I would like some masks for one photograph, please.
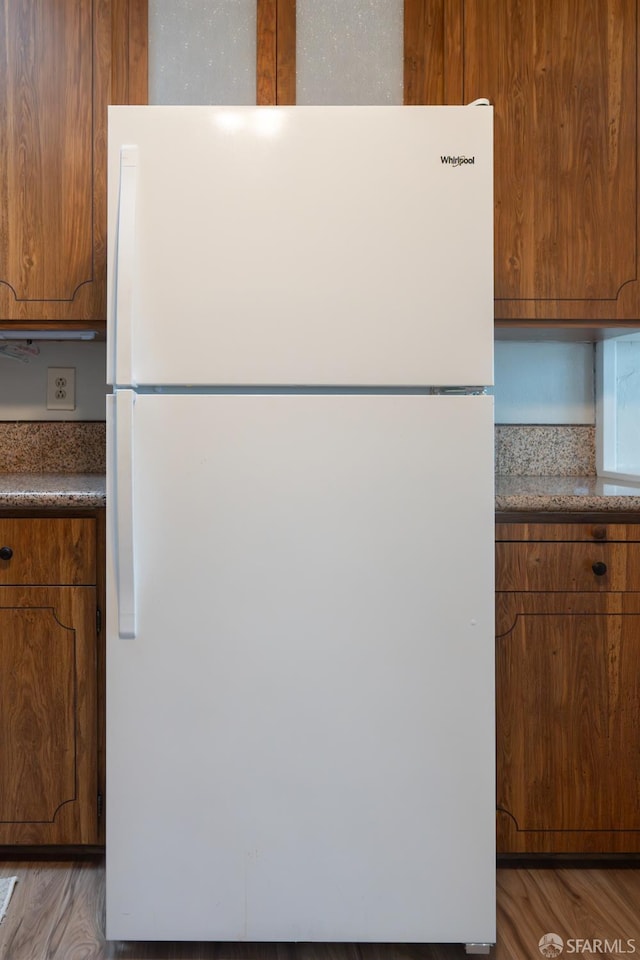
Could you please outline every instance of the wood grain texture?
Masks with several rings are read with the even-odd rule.
[[[0,703],[0,728],[3,732],[2,775],[0,782],[0,820],[2,824],[30,821],[52,823],[62,805],[75,800],[76,788],[75,754],[76,748],[74,707],[76,682],[75,667],[75,628],[56,619],[55,607],[0,608],[0,660],[3,676],[12,678],[4,683]]]
[[[106,822],[106,509],[98,509],[96,513],[96,602],[100,614],[99,619],[100,630],[96,629],[96,692],[97,714],[96,747],[97,775],[97,789],[102,801],[99,811],[96,842],[104,845]]]
[[[486,96],[494,106],[495,148],[495,315],[497,321],[587,323],[637,322],[640,315],[638,248],[640,205],[638,196],[639,0],[509,0],[407,0],[405,7],[405,95],[407,103],[465,103]]]
[[[6,0],[0,6],[0,35],[14,42],[4,42],[0,67],[0,86],[5,100],[0,177],[3,217],[2,293],[4,304],[31,300],[71,301],[93,277],[93,253],[91,219],[81,214],[89,210],[92,192],[92,117],[93,55],[92,51],[93,11],[91,2],[47,4]]]
[[[12,548],[13,556],[7,560],[0,559],[0,586],[20,584],[43,585],[72,585],[96,583],[96,522],[91,518],[55,518],[51,517],[29,518],[14,518],[0,517],[0,546]]]
[[[526,543],[496,542],[496,590],[501,591],[636,591],[640,590],[640,544],[635,543],[561,542],[532,542]],[[598,575],[598,569],[607,571]]]
[[[497,318],[638,319],[638,227],[637,165],[638,44],[636,0],[539,0],[529,3],[482,3],[464,0],[464,101],[486,95],[495,106],[495,285]]]
[[[280,105],[294,105],[296,101],[296,0],[277,0],[277,44],[276,59],[277,93],[276,102]]]
[[[256,101],[258,105],[275,105],[277,101],[277,0],[257,0],[257,62],[256,85]]]
[[[445,12],[443,0],[404,0],[404,103],[408,105],[431,104],[445,104]]]
[[[70,323],[104,332],[106,313],[106,185],[107,103],[146,101],[147,43],[146,0],[85,0],[44,3],[34,0],[0,0],[0,34],[5,39],[0,52],[0,122],[4,133],[0,145],[0,325],[36,329],[44,324],[67,329]]]
[[[593,522],[579,522],[573,523],[551,522],[512,523],[502,521],[496,522],[495,541],[547,541],[551,542],[572,541],[579,541],[600,543],[609,542],[640,542],[640,524],[632,522],[628,523],[609,523],[606,518]]]
[[[637,732],[640,727],[640,593],[501,593],[497,594],[496,705],[498,852],[640,852],[640,755]]]
[[[95,587],[1,587],[0,592],[0,724],[4,744],[0,756],[0,844],[58,844],[95,843],[97,839],[96,795],[97,791],[96,752],[97,721],[95,620],[96,594]]]
[[[257,0],[257,52],[256,101],[258,105],[289,105],[296,103],[296,0]]]
[[[111,93],[109,102],[113,104],[146,104],[148,99],[148,0],[111,0],[111,49],[118,55],[108,55],[111,68]]]
[[[104,940],[104,868],[101,862],[17,862],[0,864],[0,876],[18,876],[7,916],[0,927],[0,960],[148,960],[462,960],[466,955],[461,944],[409,944],[203,943],[121,942]],[[556,931],[565,941],[572,938],[640,939],[638,908],[640,901],[640,870],[618,868],[600,869],[541,869],[505,868],[497,871],[497,944],[492,953],[494,960],[539,960],[538,941],[545,932]]]

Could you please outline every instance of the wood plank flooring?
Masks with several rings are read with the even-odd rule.
[[[293,944],[136,943],[106,942],[102,936],[104,909],[104,868],[101,860],[70,862],[0,862],[0,877],[19,876],[5,919],[0,926],[0,960],[202,960],[459,960],[466,956],[463,945]],[[547,932],[557,933],[565,942],[570,939],[621,941],[611,950],[587,950],[567,947],[560,960],[573,952],[578,957],[628,957],[635,952],[640,956],[640,869],[617,866],[598,868],[502,868],[498,870],[498,940],[491,956],[497,960],[542,960],[537,941]]]

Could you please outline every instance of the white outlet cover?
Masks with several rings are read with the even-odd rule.
[[[51,367],[47,368],[47,400],[46,407],[50,410],[65,410],[70,411],[75,410],[75,368],[71,367],[66,368]]]

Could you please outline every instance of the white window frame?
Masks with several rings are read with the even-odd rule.
[[[640,340],[640,333],[608,339],[596,344],[596,468],[598,476],[624,481],[640,482],[640,465],[637,473],[624,472],[618,469],[618,443],[617,372],[617,345],[622,342],[636,341]]]

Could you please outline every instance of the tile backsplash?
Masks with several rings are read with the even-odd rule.
[[[495,429],[495,470],[498,475],[536,476],[591,476],[596,474],[595,429],[594,425],[545,425],[515,424],[511,425],[497,425]]]
[[[0,474],[15,473],[61,473],[66,474],[105,473],[105,422],[39,422],[17,421],[13,422],[0,422]]]
[[[0,474],[15,473],[105,473],[105,423],[99,421],[77,422],[17,422],[0,422]],[[590,425],[514,425],[496,425],[495,432],[495,468],[498,475],[531,476],[595,476],[595,428]]]

